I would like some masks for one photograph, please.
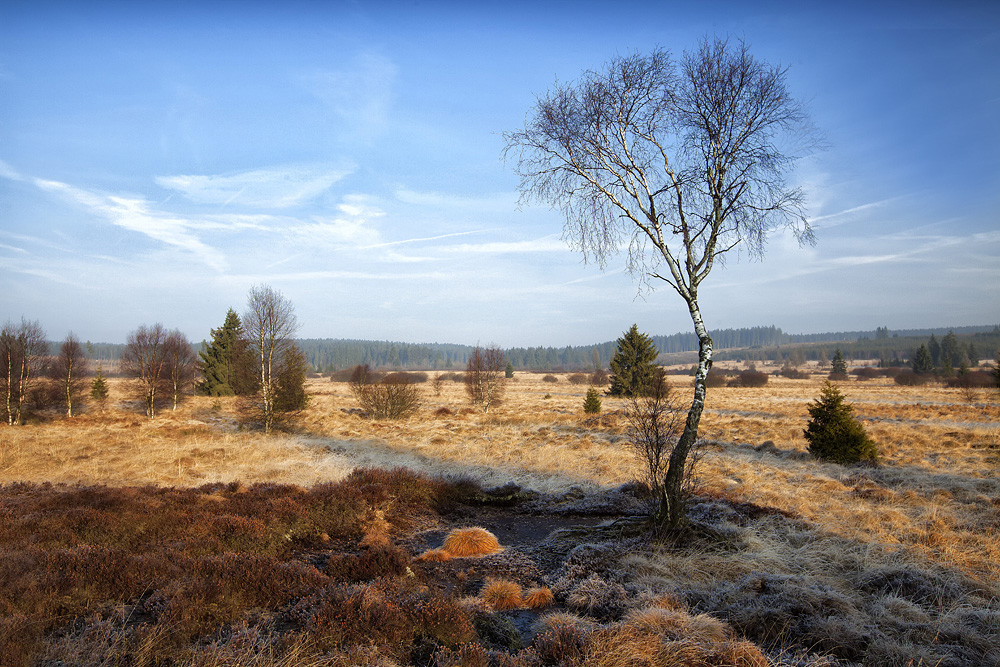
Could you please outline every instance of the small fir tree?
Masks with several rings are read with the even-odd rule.
[[[610,363],[612,377],[608,394],[612,396],[631,397],[643,395],[648,392],[656,367],[654,363],[659,353],[649,335],[638,332],[637,325],[633,324],[617,341],[616,351]]]
[[[811,418],[805,432],[805,437],[809,443],[809,451],[814,457],[827,461],[844,464],[866,461],[871,462],[877,461],[878,456],[876,443],[868,437],[862,425],[854,418],[852,407],[846,403],[844,395],[831,382],[826,382],[818,399],[809,405],[808,410]]]
[[[830,380],[842,381],[848,379],[847,370],[847,363],[843,356],[841,349],[837,348],[834,356],[832,360],[832,368],[831,372],[828,376]]]
[[[583,406],[585,414],[598,414],[601,412],[602,406],[598,390],[592,386],[588,389]]]
[[[505,378],[509,379],[514,377],[514,371],[513,367],[512,362],[508,361],[505,368]]]
[[[109,389],[100,364],[99,363],[97,372],[91,383],[90,397],[103,409],[109,396]]]

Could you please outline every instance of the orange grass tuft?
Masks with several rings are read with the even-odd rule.
[[[490,579],[480,594],[481,599],[493,609],[498,611],[518,609],[523,608],[522,590],[520,585],[515,582],[504,580],[494,580]]]
[[[477,527],[453,529],[446,537],[442,548],[455,557],[475,557],[493,554],[502,550],[498,540],[492,533],[485,529]]]
[[[414,562],[445,562],[449,561],[454,557],[448,552],[443,549],[435,548],[426,551],[414,558]]]
[[[530,609],[538,609],[550,606],[554,601],[554,596],[551,590],[546,587],[541,588],[534,588],[527,591],[523,597],[523,607]]]

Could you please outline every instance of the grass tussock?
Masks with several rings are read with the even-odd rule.
[[[442,549],[454,557],[464,558],[473,557],[479,557],[496,553],[503,550],[495,535],[488,530],[478,527],[453,529],[444,539]]]

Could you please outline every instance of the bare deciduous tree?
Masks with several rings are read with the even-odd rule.
[[[166,361],[166,343],[168,335],[162,324],[158,323],[151,326],[142,325],[128,335],[126,346],[122,354],[120,365],[122,373],[137,380],[137,392],[143,398],[146,415],[152,419],[155,415],[156,404],[164,377],[164,368]]]
[[[505,369],[506,361],[502,350],[496,346],[490,346],[484,349],[476,346],[471,353],[464,378],[467,393],[471,402],[481,407],[484,412],[489,412],[490,408],[500,404],[506,386]]]
[[[0,390],[3,394],[6,419],[9,426],[23,423],[25,402],[33,383],[38,377],[42,361],[48,351],[44,332],[38,321],[28,321],[22,317],[20,326],[8,321],[0,331]]]
[[[74,417],[74,406],[78,407],[87,385],[86,379],[89,375],[89,364],[78,339],[71,331],[61,345],[59,353],[50,368],[49,376],[55,383],[59,390],[60,400],[65,403],[67,417]]]
[[[279,292],[267,285],[258,285],[251,288],[247,302],[247,310],[241,318],[245,335],[258,361],[260,389],[261,416],[265,432],[270,432],[275,424],[275,402],[277,387],[277,378],[275,373],[291,343],[298,326],[292,303]]]
[[[664,476],[663,504],[654,515],[658,522],[674,528],[682,522],[682,483],[687,457],[695,443],[706,394],[705,378],[712,364],[712,343],[699,306],[698,291],[717,261],[733,250],[755,258],[763,256],[767,232],[784,225],[793,230],[801,242],[812,241],[812,232],[804,216],[802,190],[787,185],[785,176],[795,157],[784,140],[798,136],[804,151],[813,147],[803,111],[786,89],[786,71],[753,58],[745,44],[705,39],[696,50],[675,61],[666,50],[613,58],[602,71],[586,72],[577,83],[558,86],[537,100],[522,130],[506,133],[505,156],[515,156],[523,201],[539,201],[558,207],[565,219],[564,238],[588,260],[595,259],[603,269],[610,257],[625,247],[628,267],[644,284],[666,283],[684,299],[700,342],[693,398],[684,427]]]
[[[185,335],[179,329],[169,332],[164,342],[165,350],[165,364],[166,378],[172,398],[173,410],[176,410],[183,394],[192,383],[194,378],[196,357],[191,345]]]

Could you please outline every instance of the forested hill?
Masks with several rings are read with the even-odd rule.
[[[392,368],[461,369],[466,365],[472,346],[432,343],[428,344],[334,339],[309,339],[297,341],[315,370],[326,372],[364,363],[377,367]],[[942,336],[951,330],[959,336],[994,331],[997,326],[985,326],[924,329],[916,330],[890,330],[886,328],[864,331],[831,332],[819,334],[787,334],[776,326],[726,329],[711,332],[716,350],[747,349],[759,350],[807,343],[872,341],[893,339],[908,345],[913,337]],[[581,346],[512,348],[505,350],[506,357],[516,369],[592,369],[596,361],[606,368],[616,348],[616,340]],[[661,356],[696,351],[698,346],[697,337],[692,333],[679,333],[667,336],[651,336]]]
[[[454,344],[430,343],[418,344],[397,342],[348,339],[299,339],[297,343],[314,370],[320,372],[330,372],[363,363],[380,368],[463,369],[473,346]],[[721,358],[727,357],[726,350],[755,351],[769,355],[779,348],[786,354],[790,345],[824,343],[897,342],[904,353],[921,343],[914,337],[943,336],[950,330],[960,336],[993,331],[998,327],[988,326],[901,330],[880,329],[865,331],[850,331],[815,334],[789,334],[774,326],[719,330],[711,332],[715,348]],[[606,368],[615,350],[616,340],[584,346],[511,348],[504,352],[515,369],[592,369],[596,361]],[[692,333],[651,336],[662,356],[697,351],[697,337]],[[90,345],[92,359],[118,360],[125,345],[100,343]],[[52,354],[57,353],[58,342],[51,344]],[[810,352],[821,354],[819,349]],[[666,363],[674,360],[660,359]]]

